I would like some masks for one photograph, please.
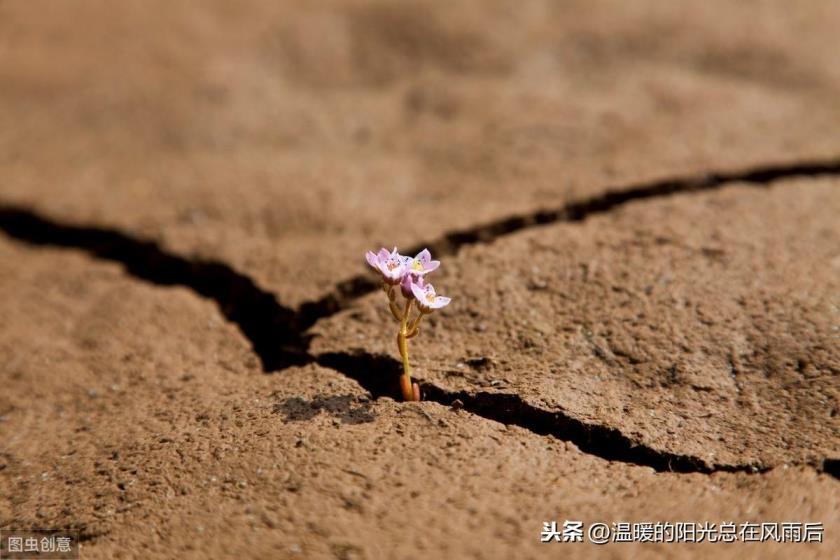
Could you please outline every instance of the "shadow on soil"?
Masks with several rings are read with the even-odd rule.
[[[769,469],[756,465],[709,465],[700,458],[663,452],[633,441],[616,429],[598,425],[589,424],[561,412],[549,411],[532,406],[515,394],[483,392],[448,391],[433,384],[420,381],[423,400],[463,409],[478,416],[505,424],[518,426],[540,435],[549,435],[561,440],[571,442],[584,452],[609,460],[645,466],[661,472],[700,473],[725,472],[761,472]],[[328,353],[317,356],[317,362],[321,365],[338,371],[355,380],[376,398],[396,394],[397,380],[401,372],[401,362],[387,356],[357,352],[353,353]]]
[[[374,422],[375,416],[372,412],[370,400],[365,400],[353,395],[338,395],[334,396],[318,396],[311,400],[295,397],[289,398],[274,406],[274,413],[283,414],[284,421],[289,422],[308,421],[324,412],[346,424],[358,424]]]
[[[375,397],[398,395],[399,362],[391,358],[363,353],[335,353],[313,356],[309,353],[310,337],[307,332],[315,323],[348,307],[352,302],[378,288],[370,276],[357,276],[337,284],[333,292],[318,300],[301,305],[298,311],[282,305],[273,294],[260,288],[251,278],[218,261],[186,258],[168,252],[153,241],[134,238],[117,230],[68,224],[47,219],[24,207],[0,206],[0,229],[11,237],[32,245],[79,249],[98,259],[121,263],[130,275],[157,285],[186,287],[215,302],[226,318],[237,326],[250,342],[266,373],[281,371],[291,366],[315,363],[337,370],[360,383]],[[658,471],[693,472],[757,472],[763,468],[756,465],[709,465],[695,457],[665,453],[636,443],[613,428],[587,424],[564,414],[535,408],[514,394],[450,392],[427,383],[421,386],[425,398],[448,406],[459,400],[464,409],[480,416],[574,443],[582,450],[606,459],[648,466]],[[729,173],[709,173],[626,186],[553,210],[544,210],[452,232],[408,252],[427,246],[438,255],[453,255],[466,245],[491,242],[501,237],[531,227],[563,221],[572,222],[609,211],[630,202],[688,192],[713,190],[736,181],[762,188],[783,178],[840,175],[840,159],[767,166]],[[277,406],[289,419],[323,410],[342,416],[344,403],[322,399],[317,402],[288,402]],[[826,459],[819,468],[835,477],[840,477],[837,459]]]

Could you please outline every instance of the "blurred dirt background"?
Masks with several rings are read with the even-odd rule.
[[[0,528],[74,529],[83,539],[82,557],[479,558],[608,557],[837,558],[840,553],[840,82],[838,2],[461,2],[333,1],[243,2],[0,2]],[[394,328],[363,260],[364,251],[396,244],[402,249],[429,247],[444,260],[434,284],[454,302],[427,322],[412,348],[425,402],[397,403]],[[823,522],[823,544],[540,544],[543,521]]]

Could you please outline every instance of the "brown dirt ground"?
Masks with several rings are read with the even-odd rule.
[[[608,424],[640,442],[670,452],[697,457],[711,465],[774,465],[816,462],[837,450],[840,356],[837,336],[840,278],[839,179],[782,182],[765,189],[734,185],[718,192],[694,194],[633,204],[582,223],[565,223],[533,228],[501,239],[491,245],[466,248],[439,273],[441,285],[460,298],[453,305],[430,317],[416,342],[415,363],[418,375],[451,391],[515,393],[534,407],[563,411],[592,424]],[[392,354],[395,326],[379,293],[368,296],[359,305],[318,324],[314,352],[369,351]]]
[[[837,2],[718,2],[461,2],[211,2],[33,3],[0,1],[0,493],[0,527],[72,528],[84,537],[83,557],[539,558],[574,552],[605,557],[838,558],[840,426],[840,177],[840,58],[836,57]],[[384,244],[428,244],[446,255],[436,280],[454,304],[428,320],[411,348],[427,402],[395,403],[393,327],[363,265],[363,251]],[[823,521],[827,531],[822,545],[540,545],[543,520],[598,521]]]

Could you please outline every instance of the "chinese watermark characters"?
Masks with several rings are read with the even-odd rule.
[[[610,525],[598,522],[586,526],[582,521],[566,520],[561,523],[549,521],[544,522],[541,534],[541,542],[546,543],[556,542],[560,543],[585,542],[596,544],[619,543],[732,543],[736,542],[823,543],[824,526],[822,522],[745,522],[741,523],[729,522],[714,523],[706,522],[615,522]]]
[[[15,559],[19,560],[32,558],[47,559],[60,559],[75,560],[79,558],[78,536],[75,532],[65,531],[37,530],[0,530],[0,559]]]

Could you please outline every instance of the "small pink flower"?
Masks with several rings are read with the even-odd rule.
[[[380,275],[384,282],[383,288],[388,298],[388,306],[393,318],[401,325],[397,334],[397,343],[403,364],[403,373],[399,380],[404,401],[419,401],[421,397],[419,385],[411,380],[408,350],[408,340],[418,335],[423,316],[450,303],[450,298],[437,295],[432,285],[425,282],[424,276],[438,268],[441,262],[433,260],[428,249],[424,249],[414,257],[400,255],[395,246],[392,251],[382,248],[377,254],[369,250],[366,254],[366,261]],[[396,289],[397,284],[406,301],[402,310],[396,300]],[[418,313],[412,313],[413,301],[417,302]]]
[[[376,255],[371,251],[366,252],[366,259],[369,265],[380,274],[386,283],[392,285],[398,285],[407,271],[405,258],[397,253],[396,247],[390,252],[383,247]]]
[[[404,276],[400,284],[402,294],[407,299],[413,298],[412,286],[416,286],[423,289],[426,284],[422,276],[417,276],[408,272]]]
[[[451,298],[436,295],[433,285],[427,283],[421,287],[416,283],[411,283],[411,289],[412,293],[418,304],[418,306],[422,312],[427,313],[433,310],[442,308],[450,303]]]
[[[421,276],[433,271],[439,267],[440,263],[439,261],[431,259],[431,255],[428,249],[424,249],[414,257],[404,257],[407,271],[414,275]]]

